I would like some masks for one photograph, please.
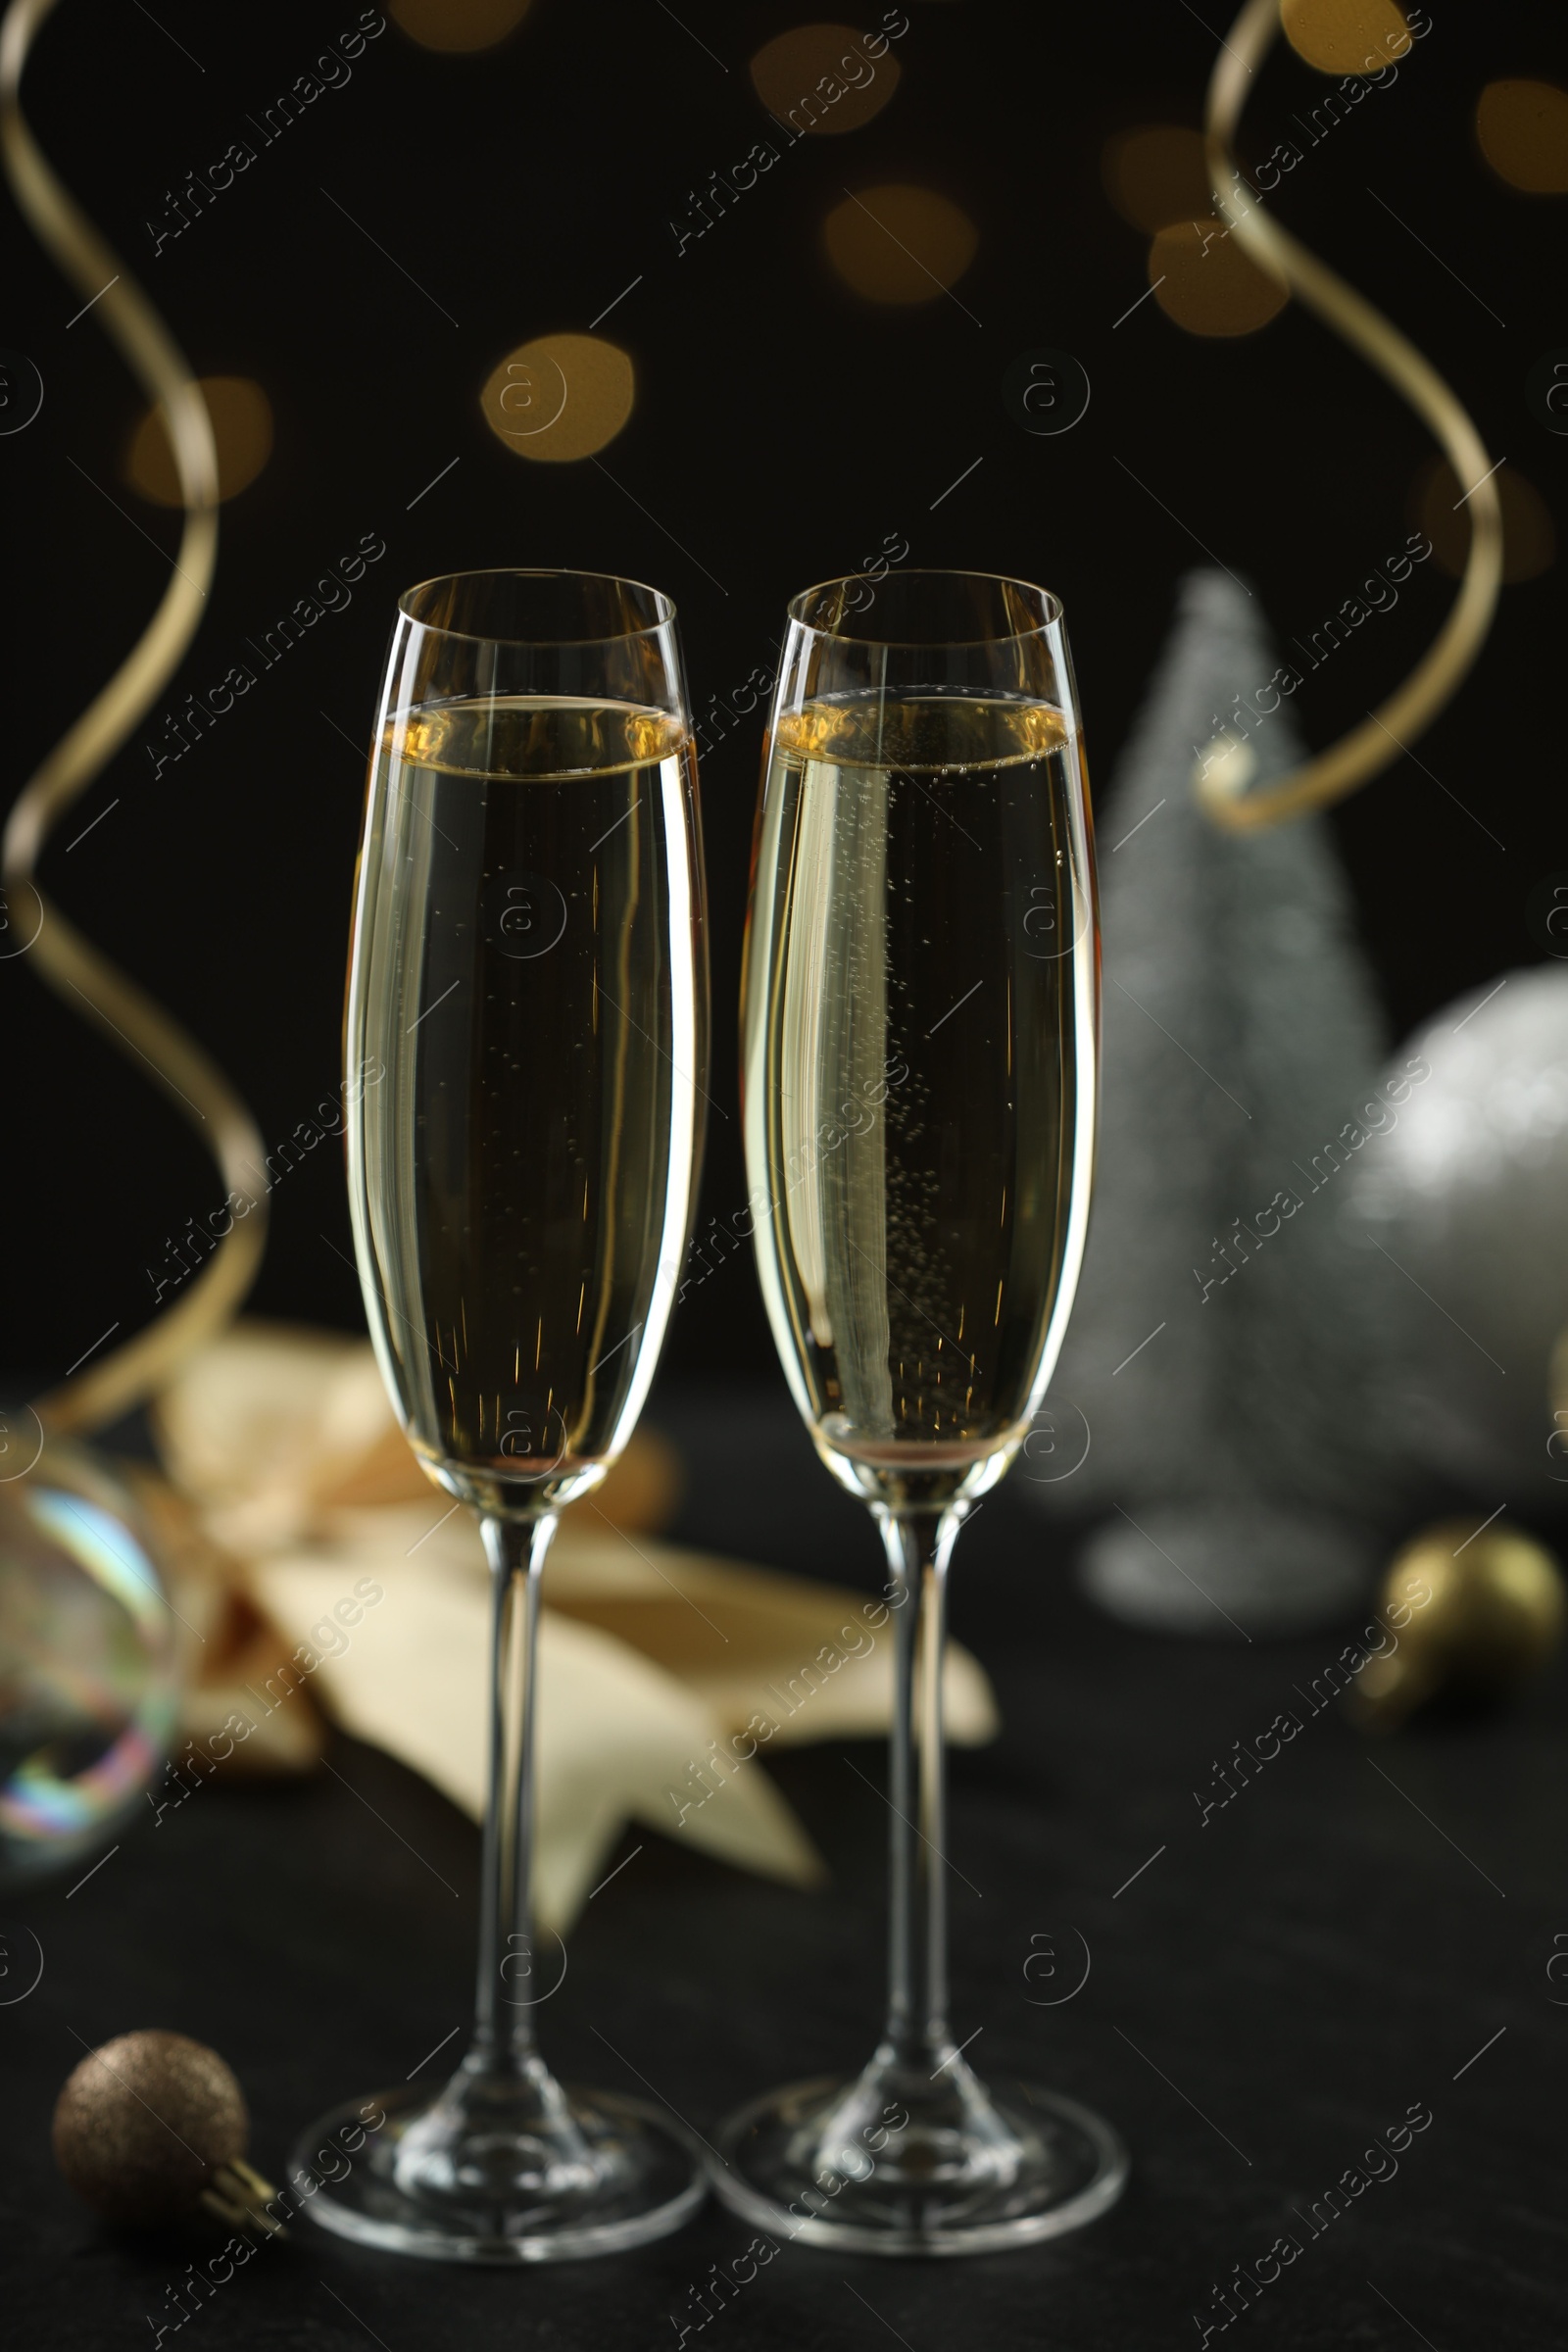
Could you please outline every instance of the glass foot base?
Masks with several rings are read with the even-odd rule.
[[[619,2251],[659,2238],[680,2227],[702,2204],[708,2186],[701,2152],[679,2127],[641,2101],[598,2091],[564,2090],[542,2071],[523,2083],[491,2084],[459,2077],[439,2090],[394,2090],[324,2115],[297,2144],[288,2176],[306,2214],[319,2227],[363,2245],[430,2259],[501,2265],[563,2260]]]
[[[878,2060],[859,2078],[807,2082],[771,2093],[733,2114],[716,2136],[722,2163],[711,2168],[715,2191],[732,2210],[781,2241],[889,2255],[962,2255],[1004,2250],[1061,2234],[1095,2219],[1116,2201],[1128,2178],[1128,2155],[1117,2133],[1092,2112],[1061,2096],[1012,2081],[987,2090],[960,2060],[938,2091]]]

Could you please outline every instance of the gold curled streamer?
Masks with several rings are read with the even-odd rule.
[[[1218,773],[1195,772],[1195,788],[1205,810],[1219,826],[1235,832],[1253,831],[1331,805],[1361,787],[1394,761],[1448,702],[1471,667],[1489,631],[1502,580],[1501,514],[1493,465],[1475,425],[1458,399],[1423,355],[1365,299],[1271,219],[1237,171],[1232,148],[1250,81],[1281,27],[1279,0],[1248,0],[1223,44],[1210,80],[1205,121],[1205,153],[1213,196],[1241,246],[1370,364],[1423,418],[1447,456],[1459,483],[1470,482],[1471,542],[1458,593],[1439,636],[1400,686],[1365,721],[1266,790],[1249,794],[1235,760],[1216,761]]]
[[[0,884],[11,903],[35,902],[40,925],[30,948],[41,974],[59,996],[150,1070],[212,1152],[226,1191],[254,1200],[251,1212],[230,1229],[184,1296],[97,1365],[35,1398],[33,1409],[49,1433],[87,1430],[114,1419],[167,1383],[181,1360],[227,1323],[254,1280],[265,1245],[267,1202],[257,1180],[265,1149],[251,1116],[213,1060],[166,1012],[76,931],[36,887],[35,868],[52,829],[135,728],[167,686],[195,635],[216,564],[218,473],[210,416],[191,369],[142,290],[57,179],[32,135],[21,109],[20,82],[34,40],[58,0],[13,0],[0,26],[0,159],[19,207],[62,272],[78,289],[166,420],[182,491],[185,523],[171,582],[149,625],[107,684],[47,756],[19,796],[0,840]]]

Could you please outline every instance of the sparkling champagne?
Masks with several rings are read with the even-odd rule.
[[[666,712],[601,701],[460,700],[395,715],[377,749],[349,1008],[348,1064],[373,1072],[350,1137],[351,1198],[382,1366],[416,1452],[443,1485],[485,1509],[564,1500],[592,1483],[634,1423],[659,1352],[686,1249],[693,1204],[706,1046],[701,974],[701,890],[690,815],[696,761],[687,728]]]
[[[745,1134],[763,1289],[779,1350],[824,1457],[856,1492],[937,1501],[989,1485],[1009,1459],[1050,1376],[1084,1242],[1094,1116],[1097,936],[1075,737],[1060,710],[1027,696],[846,694],[779,715],[760,813],[746,976]]]

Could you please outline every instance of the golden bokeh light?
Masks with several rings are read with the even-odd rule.
[[[452,54],[472,53],[496,46],[516,28],[527,13],[531,0],[386,0],[389,15],[409,37],[426,49]]]
[[[1476,119],[1477,136],[1486,161],[1505,183],[1526,193],[1552,194],[1568,192],[1568,92],[1551,83],[1533,79],[1498,79],[1488,84],[1480,96]]]
[[[258,477],[271,454],[273,435],[272,412],[262,386],[243,376],[201,377],[200,386],[210,414],[218,460],[220,504],[234,497]],[[173,455],[160,408],[148,411],[133,431],[125,453],[123,477],[140,495],[159,506],[177,509],[184,504]]]
[[[853,290],[870,300],[891,305],[911,305],[933,300],[952,287],[971,264],[979,241],[974,224],[956,204],[929,189],[907,184],[886,184],[868,188],[833,210],[823,227],[831,265]]]
[[[1503,581],[1513,585],[1541,576],[1555,563],[1556,535],[1551,515],[1535,485],[1510,463],[1501,465],[1493,476],[1498,494],[1503,535]],[[1448,461],[1435,457],[1417,473],[1410,498],[1411,515],[1432,542],[1434,564],[1450,577],[1461,577],[1470,546],[1469,504]]]
[[[1123,130],[1107,140],[1102,159],[1102,181],[1112,206],[1129,224],[1151,234],[1178,220],[1202,219],[1214,211],[1200,133],[1176,124],[1153,124]]]
[[[1163,226],[1152,243],[1147,270],[1156,302],[1173,321],[1195,335],[1231,338],[1255,331],[1270,321],[1290,299],[1285,286],[1254,264],[1216,217],[1181,221]]]
[[[520,456],[539,462],[565,463],[593,456],[621,432],[636,400],[634,370],[628,355],[608,340],[586,333],[561,333],[534,338],[506,355],[488,378],[479,397],[486,421],[501,440]]]
[[[1407,17],[1396,0],[1282,0],[1282,24],[1290,43],[1303,61],[1323,73],[1337,75],[1381,72],[1390,61],[1405,57],[1413,44]]]
[[[900,66],[887,47],[887,35],[879,35],[884,54],[873,58],[867,47],[867,37],[847,24],[825,23],[794,27],[766,43],[750,61],[751,79],[764,107],[781,122],[787,122],[798,132],[824,136],[850,131],[872,120],[891,98],[900,76]]]

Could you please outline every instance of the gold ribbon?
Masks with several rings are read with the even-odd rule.
[[[213,1153],[225,1189],[252,1199],[266,1151],[254,1121],[214,1061],[172,1018],[77,932],[36,887],[35,869],[52,829],[137,727],[174,674],[196,632],[216,564],[218,473],[210,416],[191,369],[142,290],[57,179],[21,113],[20,85],[30,49],[57,0],[14,0],[0,26],[0,158],[19,207],[63,273],[87,300],[166,423],[181,487],[185,522],[172,579],[154,616],[120,667],[24,785],[0,839],[0,887],[14,915],[24,906],[35,910],[38,925],[32,948],[40,973],[61,999],[149,1068]],[[219,1334],[254,1281],[266,1241],[265,1191],[246,1219],[236,1222],[184,1297],[98,1364],[38,1397],[33,1407],[48,1432],[88,1430],[117,1417],[166,1383],[190,1352]]]
[[[1457,597],[1438,637],[1405,680],[1367,720],[1263,792],[1246,793],[1250,762],[1205,761],[1194,777],[1200,803],[1216,824],[1235,833],[1260,829],[1342,800],[1385,769],[1443,710],[1473,664],[1492,623],[1501,580],[1502,532],[1495,477],[1483,441],[1465,409],[1429,362],[1371,304],[1273,220],[1238,173],[1232,149],[1250,84],[1280,28],[1279,0],[1249,0],[1220,49],[1208,89],[1204,146],[1213,195],[1242,248],[1366,360],[1420,416],[1447,455],[1459,484],[1470,483],[1471,542]]]

